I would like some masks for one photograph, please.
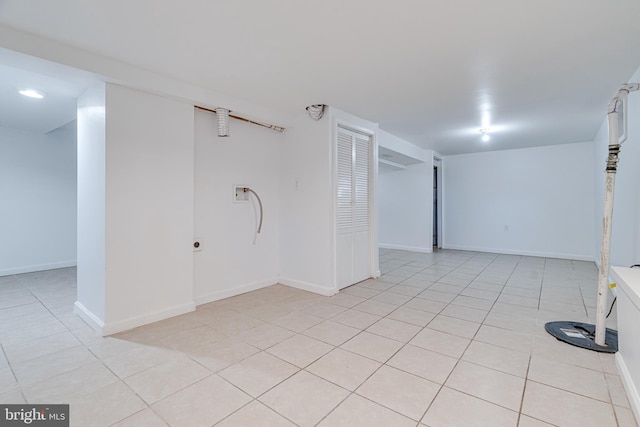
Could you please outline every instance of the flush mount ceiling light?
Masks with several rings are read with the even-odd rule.
[[[489,136],[490,129],[488,128],[482,128],[478,131],[482,134],[481,140],[484,142],[488,142],[490,139],[490,134]]]
[[[229,110],[222,108],[216,108],[217,122],[217,133],[218,137],[229,137]]]
[[[42,91],[34,89],[20,89],[18,92],[24,96],[37,99],[42,99],[45,97],[46,93]]]
[[[325,109],[326,105],[324,104],[313,104],[308,106],[307,105],[306,109],[309,115],[312,119],[317,121],[321,119],[323,116]]]

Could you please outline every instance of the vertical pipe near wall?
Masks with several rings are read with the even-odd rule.
[[[595,343],[600,346],[605,346],[606,330],[606,309],[607,303],[610,260],[610,252],[612,224],[615,182],[615,175],[617,171],[618,156],[620,149],[619,142],[618,113],[615,106],[610,110],[608,115],[609,137],[609,154],[607,160],[604,205],[604,211],[602,225],[602,235],[600,261],[600,267],[598,281],[598,291],[596,317],[596,326]]]

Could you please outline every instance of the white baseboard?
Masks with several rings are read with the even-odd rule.
[[[489,253],[527,256],[575,260],[584,261],[595,262],[594,256],[589,256],[565,253],[544,252],[520,250],[495,248],[480,247],[457,245],[443,244],[442,248],[445,249],[471,251]]]
[[[100,319],[83,305],[80,301],[76,301],[74,305],[74,312],[82,319],[93,329],[100,335],[104,337],[104,322]]]
[[[113,322],[109,322],[105,323],[78,301],[76,301],[74,308],[74,312],[80,316],[93,329],[102,336],[106,336],[165,319],[190,312],[195,311],[195,305],[191,302],[178,305],[161,310]]]
[[[338,291],[337,289],[324,287],[319,285],[306,282],[284,277],[280,276],[278,282],[281,284],[295,288],[307,291],[326,296],[330,296],[335,295]]]
[[[76,260],[71,260],[69,261],[59,262],[43,264],[25,266],[0,269],[0,276],[4,276],[11,275],[42,271],[56,269],[70,267],[74,267],[78,264]]]
[[[195,304],[192,302],[188,302],[161,310],[149,313],[114,322],[106,322],[103,329],[103,336],[111,335],[117,333],[158,321],[166,319],[183,314],[191,312],[195,310]]]
[[[401,245],[389,244],[380,243],[378,246],[381,248],[386,249],[402,250],[407,251],[423,253],[432,253],[434,248],[430,247],[417,247]]]
[[[273,285],[278,283],[277,277],[272,279],[268,279],[261,281],[238,286],[231,289],[208,293],[200,296],[196,296],[194,299],[196,305],[200,305],[231,297]]]
[[[629,401],[633,413],[637,423],[640,419],[640,396],[636,387],[631,377],[628,369],[624,360],[619,351],[615,356],[616,365],[620,374],[621,379]]]

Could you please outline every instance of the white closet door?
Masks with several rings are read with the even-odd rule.
[[[355,159],[354,160],[353,183],[354,194],[353,225],[354,252],[353,253],[353,284],[370,278],[370,254],[369,199],[370,140],[369,138],[359,135],[355,137],[354,144]]]
[[[354,156],[353,149],[352,137],[340,131],[338,132],[337,151],[337,220],[338,233],[350,232],[353,223],[352,214],[353,186],[352,180],[353,170],[353,160]]]
[[[369,137],[354,132],[339,128],[337,140],[337,271],[338,286],[340,289],[366,279],[370,277],[369,187],[370,169],[371,141]]]

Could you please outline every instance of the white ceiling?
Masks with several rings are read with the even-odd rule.
[[[42,133],[47,133],[74,120],[76,115],[76,97],[58,89],[64,87],[65,83],[49,77],[0,64],[0,100],[0,127],[19,129]],[[29,98],[19,94],[18,90],[23,88],[36,88],[47,93],[44,99]]]
[[[382,129],[418,145],[447,154],[587,141],[592,140],[605,116],[607,102],[640,64],[640,0],[540,0],[524,2],[509,0],[394,1],[364,0],[326,0],[315,2],[295,0],[247,1],[193,0],[118,0],[102,1],[70,0],[45,1],[29,0],[0,0],[0,24],[46,37],[169,76],[285,112],[299,110],[310,104],[325,103],[378,123]],[[482,143],[478,132],[485,114],[496,131],[489,143]]]
[[[0,48],[0,127],[24,130],[41,133],[46,133],[71,123],[75,120],[77,108],[77,98],[85,89],[94,85],[97,80],[92,75],[67,67],[40,60],[21,54]],[[28,98],[18,93],[22,89],[35,89],[45,92],[46,96],[42,99]]]

